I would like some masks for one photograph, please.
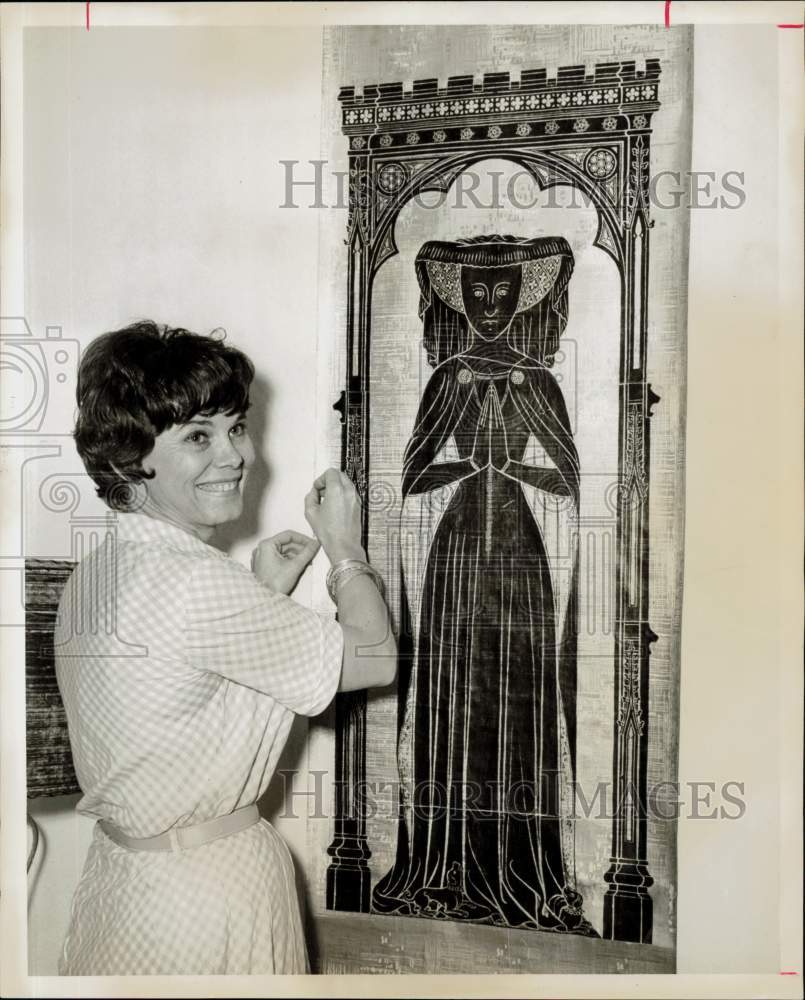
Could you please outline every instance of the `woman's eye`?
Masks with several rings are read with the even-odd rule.
[[[202,431],[195,431],[188,435],[187,440],[192,443],[197,444],[205,442],[207,439],[207,435]]]
[[[231,434],[236,437],[242,437],[246,432],[246,423],[238,423],[231,428],[230,433]]]

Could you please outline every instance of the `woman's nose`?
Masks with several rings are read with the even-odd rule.
[[[218,465],[236,468],[240,468],[244,463],[244,456],[238,448],[235,442],[228,438],[220,444],[216,457],[216,462]]]

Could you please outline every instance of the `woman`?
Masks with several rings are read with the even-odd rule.
[[[76,445],[100,495],[118,514],[117,529],[77,567],[64,592],[55,639],[57,675],[66,710],[75,767],[83,794],[77,810],[99,819],[75,897],[59,970],[63,975],[304,973],[307,962],[290,854],[278,834],[260,817],[254,804],[266,790],[295,714],[314,715],[326,708],[336,692],[389,684],[394,679],[396,650],[387,625],[386,608],[361,545],[359,500],[348,478],[332,468],[317,479],[305,499],[305,515],[317,538],[287,530],[258,544],[250,571],[209,544],[217,527],[239,517],[255,452],[246,423],[253,366],[241,352],[217,339],[144,322],[101,336],[87,348],[79,369]],[[321,544],[333,566],[327,583],[338,607],[339,623],[326,619],[288,598]],[[376,657],[356,657],[356,646],[376,645]]]
[[[567,288],[574,262],[566,240],[488,236],[454,243],[425,243],[416,258],[428,357],[435,370],[426,387],[404,459],[402,488],[405,532],[419,532],[419,560],[404,551],[401,651],[408,667],[401,677],[399,754],[402,795],[395,864],[374,889],[373,905],[380,912],[439,917],[593,935],[575,886],[573,835],[568,798],[574,777],[575,737],[577,564],[574,530],[579,501],[579,463],[564,398],[550,369],[567,317]]]

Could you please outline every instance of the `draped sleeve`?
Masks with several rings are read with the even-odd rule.
[[[463,395],[458,377],[458,366],[453,359],[437,367],[426,385],[403,461],[402,486],[403,497],[413,494],[440,488],[476,470],[469,459],[433,463],[455,429],[461,414]]]
[[[580,486],[579,461],[564,397],[553,375],[547,368],[533,368],[525,372],[526,378],[513,394],[515,405],[530,431],[540,443],[563,479],[576,505],[578,506]]]

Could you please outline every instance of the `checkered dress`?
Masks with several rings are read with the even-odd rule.
[[[266,588],[244,566],[179,528],[141,514],[122,514],[102,545],[80,563],[64,590],[55,637],[57,675],[67,715],[74,762],[83,794],[77,811],[108,821],[137,839],[218,817],[255,802],[267,788],[295,714],[321,713],[334,696],[340,674],[344,640],[338,624]],[[294,974],[308,970],[290,852],[274,829],[263,821],[246,830],[192,849],[176,852],[136,852],[114,844],[97,825],[75,897],[59,970],[62,975],[145,974]]]

